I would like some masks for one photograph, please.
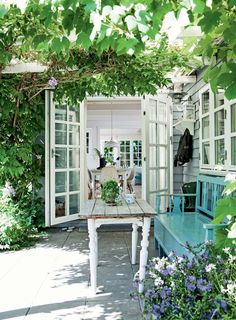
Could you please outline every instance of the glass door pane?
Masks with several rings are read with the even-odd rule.
[[[210,143],[208,142],[204,142],[202,145],[203,162],[203,164],[209,164],[210,162]]]
[[[215,141],[215,164],[222,164],[223,166],[225,159],[225,154],[224,139],[220,139]]]
[[[209,116],[202,118],[202,138],[204,139],[208,139],[209,137],[209,128],[210,130],[209,123]]]
[[[156,97],[149,97],[145,100],[146,116],[145,120],[147,125],[145,127],[147,131],[145,133],[148,137],[147,141],[144,137],[144,140],[147,144],[146,148],[147,156],[146,168],[147,168],[146,174],[147,178],[146,199],[155,208],[155,201],[157,194],[163,191],[168,192],[169,188],[169,176],[168,172],[169,168],[169,159],[167,154],[168,148],[169,135],[168,128],[168,122],[167,115],[168,115],[165,97],[160,100],[158,96]]]
[[[79,212],[80,186],[80,125],[78,121],[79,119],[79,108],[75,107],[71,107],[66,104],[52,106],[52,119],[54,122],[51,129],[51,175],[51,189],[53,190],[51,196],[51,219],[53,224],[69,221],[75,218],[76,219]]]
[[[209,91],[207,91],[203,93],[202,96],[202,114],[209,112]]]
[[[232,133],[236,132],[236,103],[232,105],[231,106],[231,131]]]
[[[236,137],[232,137],[231,140],[231,165],[236,165]]]
[[[215,136],[223,135],[224,133],[224,111],[223,109],[217,112],[215,112]]]

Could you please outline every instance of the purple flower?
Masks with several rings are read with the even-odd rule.
[[[146,291],[145,296],[147,298],[148,298],[153,294],[153,290],[150,290],[150,289]]]
[[[207,260],[209,257],[209,253],[210,252],[206,251],[202,254],[202,258],[203,258]]]
[[[55,88],[56,87],[58,83],[56,79],[54,77],[50,77],[52,78],[48,81],[49,86],[53,88]]]
[[[196,288],[195,284],[191,283],[187,283],[186,286],[189,291],[194,291]]]
[[[209,282],[208,284],[207,281],[203,279],[199,279],[197,282],[197,288],[204,292],[210,292],[212,287],[212,284]]]
[[[195,276],[188,276],[187,279],[188,281],[193,282],[197,279],[196,278]]]

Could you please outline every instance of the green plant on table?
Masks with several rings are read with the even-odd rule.
[[[192,253],[192,258],[185,256],[180,257],[173,254],[169,259],[164,257],[152,259],[146,269],[146,276],[144,282],[144,292],[133,296],[137,297],[141,295],[144,302],[144,311],[145,319],[185,320],[236,319],[236,283],[235,279],[236,269],[236,251],[232,248],[227,248],[219,256],[213,244],[209,243],[197,246],[194,250],[187,243],[186,246]],[[139,284],[136,281],[135,285]]]
[[[113,180],[107,180],[102,186],[102,191],[101,196],[102,200],[103,200],[107,203],[114,203],[118,200],[119,196],[119,192],[120,192],[119,186],[117,182]]]

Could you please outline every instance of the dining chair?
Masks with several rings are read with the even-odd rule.
[[[133,184],[132,184],[135,177],[135,169],[133,166],[130,170],[129,175],[127,178],[127,188],[129,189],[130,193],[133,193],[134,189],[133,188]]]
[[[110,167],[106,167],[102,168],[100,177],[100,181],[101,185],[105,183],[104,182],[111,180],[113,180],[117,182],[118,184],[119,182],[119,177],[117,171],[114,166],[113,168],[112,166]]]

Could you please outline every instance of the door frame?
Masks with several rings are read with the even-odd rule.
[[[171,165],[173,162],[173,130],[172,126],[173,122],[173,114],[171,104],[171,100],[169,96],[165,93],[158,93],[154,96],[150,95],[144,95],[141,102],[142,120],[142,178],[145,183],[142,183],[142,198],[148,201],[149,189],[149,177],[148,173],[149,167],[149,143],[150,139],[149,134],[149,108],[148,110],[149,103],[149,99],[153,99],[164,102],[166,106],[167,110],[167,135],[168,133],[167,142],[167,159],[168,163],[167,166],[167,170],[168,178],[167,176],[168,194],[173,190],[173,166]]]
[[[55,196],[55,194],[51,191],[54,190],[53,181],[55,181],[55,172],[52,172],[51,160],[52,154],[52,147],[51,149],[52,141],[51,132],[53,117],[53,115],[51,111],[54,103],[53,98],[53,90],[45,90],[45,226],[50,226],[62,223],[65,221],[58,221],[56,224],[53,218],[52,207],[52,201]],[[86,120],[87,116],[86,101],[82,101],[80,104],[80,168],[80,203],[86,199],[86,185],[87,177],[85,167],[86,169],[86,125],[87,121]],[[67,216],[66,222],[72,221],[78,218],[77,213],[71,216]]]

